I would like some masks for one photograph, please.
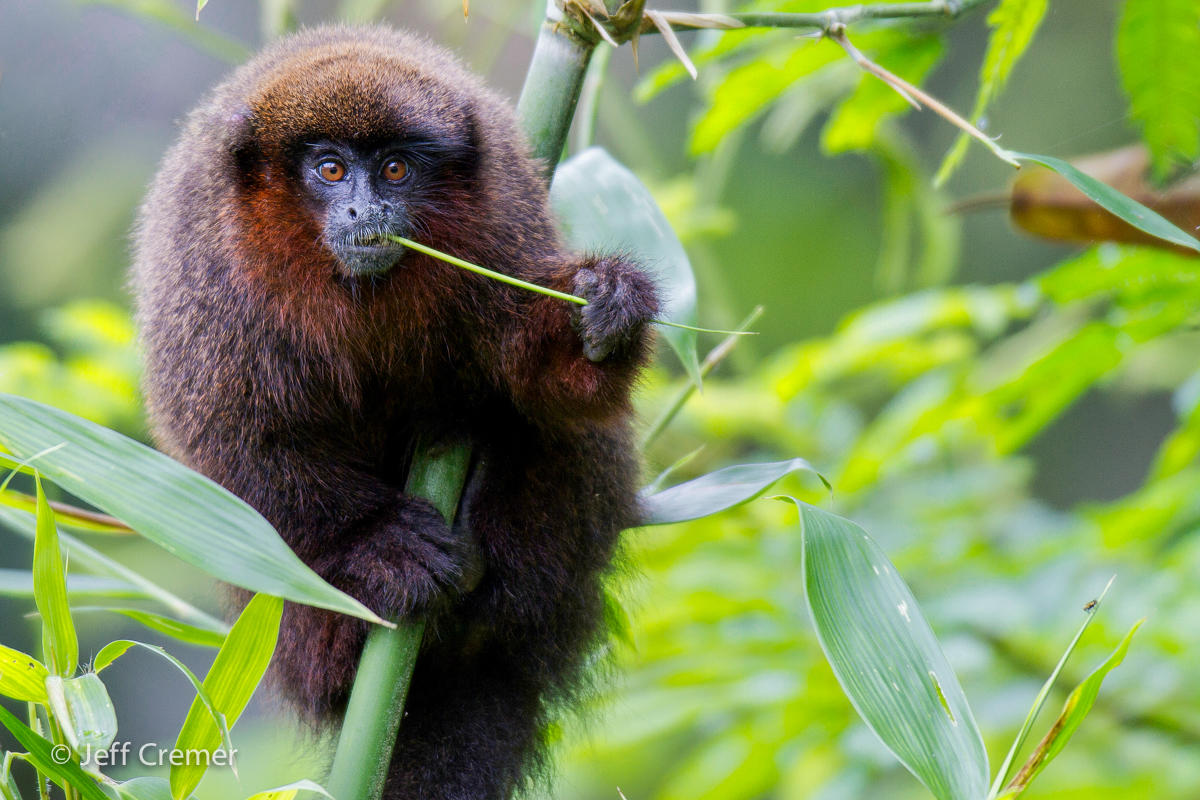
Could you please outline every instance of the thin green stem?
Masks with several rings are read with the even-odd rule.
[[[844,24],[836,24],[826,33],[830,38],[841,46],[851,58],[865,70],[882,80],[918,109],[922,108],[922,103],[951,123],[982,143],[999,158],[1019,170],[1020,165],[1012,153],[1001,147],[980,130],[940,101],[869,59],[856,48],[847,38]]]
[[[585,298],[544,287],[503,274],[466,261],[400,236],[388,235],[391,240],[439,260],[497,281],[533,292],[584,306],[589,304]],[[656,324],[700,332],[715,333],[738,336],[745,335],[755,335],[755,332],[741,330],[731,331],[704,328],[663,320],[651,320]]]
[[[737,343],[742,332],[747,331],[761,316],[764,310],[762,306],[757,306],[728,337],[711,350],[705,358],[700,368],[700,377],[704,378],[723,360]],[[689,380],[651,426],[644,436],[641,443],[642,449],[648,447],[666,428],[696,391],[696,381]]]
[[[1046,701],[1054,684],[1084,633],[1094,619],[1101,603],[1111,587],[1116,576],[1114,575],[1096,599],[1088,604],[1087,616],[1055,667],[1040,689],[1026,718],[996,774],[995,779],[987,796],[987,800],[994,800],[999,794],[1018,755]]]
[[[447,263],[503,283],[555,298],[581,305],[587,305],[588,301],[584,298],[537,285],[479,266],[400,236],[391,235],[388,238],[407,247]]]
[[[405,247],[412,247],[416,251],[466,270],[521,289],[526,289],[536,294],[542,294],[582,306],[588,305],[588,301],[579,296],[552,289],[498,272],[462,259],[403,237],[389,234],[388,239],[400,243]],[[707,327],[699,327],[677,323],[663,319],[650,320],[656,325],[667,325],[673,327],[681,327],[686,331],[697,331],[703,333],[724,333],[728,336],[755,336],[755,331],[722,331]]]

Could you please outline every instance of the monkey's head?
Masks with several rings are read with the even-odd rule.
[[[287,248],[294,267],[318,269],[330,259],[313,259],[312,244],[318,241],[343,278],[378,275],[394,268],[407,251],[387,236],[427,238],[450,206],[459,205],[474,176],[478,146],[473,110],[467,95],[451,85],[452,76],[440,76],[407,60],[399,53],[362,41],[344,41],[298,50],[267,65],[243,106],[234,115],[230,148],[243,197],[242,210],[253,233],[273,232],[270,238],[290,237],[308,252]]]

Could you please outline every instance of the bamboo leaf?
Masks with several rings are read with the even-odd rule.
[[[4,707],[0,705],[0,722],[28,753],[27,759],[43,775],[64,789],[69,786],[74,788],[84,800],[110,800],[93,779],[82,770],[77,757],[72,753],[66,763],[59,763],[63,758],[65,745],[56,745],[40,736],[23,723]]]
[[[1200,5],[1193,0],[1126,0],[1117,29],[1116,52],[1123,87],[1129,99],[1131,116],[1140,124],[1144,140],[1151,153],[1155,175],[1161,179],[1176,165],[1189,162],[1200,156],[1200,87],[1195,79],[1200,67]]]
[[[41,453],[35,463],[44,476],[91,504],[124,521],[141,534],[183,560],[221,579],[256,592],[274,595],[381,623],[380,619],[366,607],[326,583],[306,566],[256,511],[222,487],[164,455],[118,433],[53,408],[23,398],[0,394],[0,444],[19,459]]]
[[[208,713],[208,717],[219,730],[221,740],[229,751],[233,749],[225,716],[219,711],[202,683],[191,670],[178,659],[160,647],[133,640],[116,640],[105,646],[95,658],[92,667],[97,675],[134,647],[140,647],[161,657],[177,668],[192,685],[196,693],[196,699],[193,703],[193,709],[198,701]]]
[[[1110,212],[1141,231],[1163,240],[1200,253],[1200,241],[1179,228],[1157,213],[1080,170],[1063,160],[1049,156],[1012,152],[1012,156],[1021,161],[1029,161],[1043,165],[1065,178],[1095,202]]]
[[[1046,14],[1049,0],[1002,0],[987,18],[991,32],[980,74],[980,85],[971,119],[975,124],[982,118],[993,99],[998,96],[1015,66],[1026,51]],[[967,149],[968,138],[965,133],[960,135],[942,163],[935,178],[935,183],[942,184],[959,165]]]
[[[61,552],[53,513],[45,497],[40,474],[35,474],[36,498],[36,533],[33,562],[34,600],[42,619],[44,658],[53,674],[68,677],[73,675],[78,664],[78,641],[67,598],[65,575],[66,569]]]
[[[103,573],[108,577],[98,578],[91,576],[68,576],[68,592],[78,581],[81,586],[103,586],[104,581],[115,580],[132,588],[126,596],[114,591],[111,597],[125,596],[156,601],[166,607],[176,617],[201,627],[220,629],[224,623],[93,548],[71,535],[60,532],[59,540],[66,548],[71,562]],[[0,523],[9,525],[13,530],[31,540],[35,537],[33,521],[23,526],[23,514],[0,507]],[[97,585],[91,581],[101,581]]]
[[[696,322],[696,283],[687,254],[652,195],[636,176],[601,148],[590,148],[564,162],[557,169],[550,192],[550,202],[564,227],[566,236],[572,247],[584,251],[629,253],[655,279],[664,302],[657,319],[694,326]],[[665,327],[661,333],[675,351],[695,384],[700,384],[696,331]]]
[[[42,663],[30,656],[17,650],[0,645],[0,695],[21,701],[45,704],[47,700],[45,682],[50,673]]]
[[[0,750],[0,797],[3,800],[22,800],[21,794],[11,774],[11,767],[16,755]]]
[[[723,511],[754,499],[783,477],[794,472],[810,472],[817,475],[828,488],[824,478],[804,459],[796,458],[786,461],[739,465],[726,468],[652,494],[643,490],[640,500],[643,511],[643,525],[658,525],[697,519]]]
[[[139,623],[151,630],[182,642],[199,646],[217,648],[221,647],[225,640],[227,628],[203,627],[186,623],[172,618],[135,608],[100,606],[74,608],[74,614],[93,612],[109,612],[122,615]]]
[[[254,794],[246,800],[293,800],[301,790],[316,793],[333,800],[332,796],[322,787],[311,780],[302,780],[290,784]]]
[[[275,649],[283,606],[281,598],[259,594],[252,598],[230,631],[204,681],[204,687],[217,711],[222,715],[230,729],[234,726],[263,677]],[[223,735],[198,697],[193,703],[176,741],[175,750],[212,752],[222,745]],[[170,774],[171,795],[177,800],[187,797],[201,781],[207,769],[206,759],[198,759],[199,763],[172,766]]]
[[[169,783],[165,778],[151,777],[140,777],[116,785],[116,789],[121,800],[172,800]]]
[[[856,524],[792,499],[801,514],[804,588],[821,647],[851,703],[875,734],[939,800],[980,800],[988,789],[988,762],[981,735],[956,677],[908,587],[878,545]]]
[[[1062,750],[1078,728],[1093,706],[1105,677],[1123,661],[1135,633],[1145,620],[1136,622],[1109,657],[1072,691],[1065,703],[1061,713],[1020,771],[1005,788],[999,800],[1008,800],[1022,794],[1029,785]]]
[[[117,733],[117,721],[114,707],[104,684],[96,673],[87,673],[79,677],[65,680],[57,676],[50,676],[47,681],[48,705],[71,748],[84,757],[86,764],[91,754],[104,752],[112,745]]]
[[[69,597],[94,597],[136,599],[151,599],[148,595],[140,590],[131,583],[118,579],[85,575],[68,575],[66,584]],[[0,569],[0,596],[21,597],[33,598],[33,577],[31,572],[15,569]]]

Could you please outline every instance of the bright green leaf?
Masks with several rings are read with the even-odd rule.
[[[321,786],[310,780],[302,780],[287,785],[257,793],[246,799],[249,800],[293,800],[301,790],[316,793],[333,800],[331,795]]]
[[[34,597],[43,625],[44,658],[54,674],[67,677],[73,675],[78,664],[78,641],[67,598],[65,575],[66,567],[60,550],[54,516],[45,496],[40,475],[35,475],[37,505],[36,512],[36,534],[33,563]]]
[[[698,155],[712,151],[732,131],[746,124],[763,112],[798,80],[843,57],[842,52],[834,46],[790,41],[761,55],[753,61],[732,70],[716,90],[708,109],[695,124],[689,145],[690,154]]]
[[[1129,98],[1131,116],[1142,126],[1143,138],[1151,153],[1155,174],[1161,179],[1174,167],[1200,157],[1200,86],[1195,78],[1200,70],[1200,4],[1192,0],[1126,0],[1117,29],[1116,51],[1123,87]]]
[[[104,684],[96,673],[87,673],[79,677],[65,680],[57,676],[50,676],[47,680],[48,705],[67,741],[74,751],[86,757],[90,753],[99,753],[107,750],[115,739],[117,732],[117,721],[114,707]]]
[[[274,652],[278,636],[283,604],[280,598],[260,594],[252,598],[233,626],[204,681],[204,686],[217,710],[223,715],[230,728],[236,723],[262,678]],[[195,700],[176,740],[176,750],[211,752],[222,745],[221,733],[199,700]],[[204,777],[207,764],[172,765],[170,776],[172,795],[177,800],[190,794]]]
[[[256,511],[222,487],[164,455],[118,433],[44,405],[23,398],[0,394],[0,444],[19,459],[41,453],[35,463],[44,476],[86,501],[121,519],[141,534],[183,560],[223,580],[248,589],[380,622],[376,615],[354,599],[330,586],[306,566]]]
[[[1110,656],[1074,689],[1068,697],[1060,714],[1021,770],[1005,788],[1000,800],[1008,800],[1022,794],[1029,785],[1062,750],[1078,728],[1093,706],[1105,677],[1123,661],[1135,633],[1145,620],[1136,622]]]
[[[696,283],[687,254],[652,195],[636,176],[601,148],[590,148],[558,165],[550,193],[550,201],[564,228],[566,237],[572,247],[584,251],[629,253],[656,280],[663,303],[658,319],[692,326],[696,325]],[[664,327],[659,331],[672,347],[697,386],[700,382],[695,331]]]
[[[45,703],[47,699],[45,685],[45,681],[50,673],[43,664],[25,653],[0,645],[0,695],[21,701],[39,703]]]
[[[988,790],[988,763],[984,744],[962,689],[912,594],[878,545],[858,525],[809,505],[794,501],[801,514],[804,588],[820,644],[843,689],[862,718],[890,750],[940,800],[980,800]]]
[[[110,800],[93,779],[82,770],[78,761],[78,757],[72,754],[66,763],[59,763],[63,751],[55,749],[56,745],[40,736],[23,723],[4,707],[0,705],[0,722],[28,753],[28,759],[42,774],[61,787],[73,786],[84,800]]]
[[[794,472],[810,472],[820,476],[808,462],[799,457],[786,461],[740,465],[724,468],[692,480],[652,494],[642,493],[640,500],[646,525],[660,525],[696,519],[720,512],[754,499],[783,477]]]
[[[193,703],[194,708],[198,702],[207,711],[208,717],[219,730],[221,740],[227,748],[233,749],[229,736],[229,727],[223,714],[218,710],[205,687],[192,671],[178,659],[160,647],[132,640],[116,640],[105,646],[95,658],[92,667],[97,675],[135,646],[149,651],[158,655],[172,664],[187,678],[196,692],[196,699]]]

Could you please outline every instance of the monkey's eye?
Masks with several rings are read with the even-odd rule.
[[[346,173],[346,169],[343,164],[335,160],[326,160],[317,167],[318,174],[324,179],[331,182],[337,182],[343,179]]]
[[[397,182],[401,180],[406,176],[408,169],[404,161],[397,159],[393,159],[386,162],[382,170],[383,177],[390,182]]]

